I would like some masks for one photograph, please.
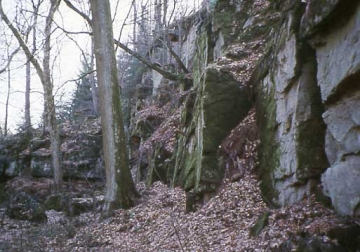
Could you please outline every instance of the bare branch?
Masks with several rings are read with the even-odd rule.
[[[181,69],[182,69],[184,73],[188,73],[190,72],[186,67],[180,58],[173,50],[171,45],[169,41],[166,37],[166,34],[165,37],[165,41],[162,42],[166,45],[166,46],[172,56],[174,57],[176,61],[179,65]]]
[[[92,70],[92,71],[87,72],[81,75],[80,77],[73,79],[68,80],[63,83],[59,88],[59,89],[65,85],[66,84],[70,82],[75,82],[80,80],[87,76],[92,74],[92,73],[96,72],[96,70]]]
[[[87,15],[77,8],[68,0],[63,0],[69,8],[76,12],[78,14],[86,20],[89,23],[90,27],[92,22],[91,20]]]
[[[0,74],[4,73],[9,66],[14,56],[20,51],[20,47],[19,47],[9,55],[7,63],[1,70],[0,68]]]
[[[119,41],[115,39],[114,38],[114,43],[117,45],[126,52],[128,53],[143,63],[150,68],[156,71],[162,75],[166,78],[170,80],[178,80],[179,78],[178,76],[170,72],[164,70],[159,67],[143,57],[139,54],[135,52]]]
[[[131,12],[131,10],[134,5],[135,0],[133,0],[130,7],[128,12],[124,20],[124,24],[123,22],[118,38],[118,40],[119,42],[122,35],[123,29],[125,25],[126,20],[128,19]],[[115,52],[117,51],[118,47],[118,45],[116,45]]]
[[[5,13],[2,6],[2,0],[0,0],[0,15],[1,17],[9,28],[11,30],[18,41],[20,46],[24,52],[28,60],[30,60],[34,66],[43,84],[45,82],[44,78],[44,74],[42,69],[39,63],[36,58],[34,58],[30,50],[23,39],[22,38],[19,32],[13,25],[8,18]]]
[[[114,16],[112,20],[112,24],[114,22],[116,17],[118,8],[119,6],[120,0],[117,0],[115,10]],[[131,10],[131,7],[130,8]]]
[[[134,57],[147,66],[152,69],[156,71],[166,78],[170,80],[178,80],[179,76],[172,73],[164,70],[159,67],[136,52],[132,50],[124,44],[122,43],[118,40],[114,39],[114,41],[115,45],[119,47],[129,54]],[[92,23],[92,22],[90,18],[85,14],[79,10],[68,1],[70,0],[64,0],[64,1],[68,6],[70,8],[81,16],[88,22],[91,27]]]

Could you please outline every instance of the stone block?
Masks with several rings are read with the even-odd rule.
[[[322,176],[322,182],[324,189],[324,193],[330,197],[333,205],[335,209],[339,214],[344,215],[351,215],[356,217],[360,217],[360,156],[348,156],[345,160],[334,163]]]

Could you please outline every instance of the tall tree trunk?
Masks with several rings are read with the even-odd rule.
[[[92,24],[93,28],[98,84],[100,91],[101,117],[103,140],[103,146],[106,176],[106,197],[103,210],[105,215],[109,215],[113,209],[120,207],[123,208],[130,208],[133,204],[133,197],[137,195],[136,189],[133,182],[130,170],[125,139],[120,98],[120,91],[118,83],[118,75],[113,40],[113,35],[111,17],[110,5],[108,0],[91,0],[91,8],[93,20]]]
[[[25,116],[24,128],[25,132],[30,135],[31,133],[31,125],[30,106],[30,92],[31,86],[30,88],[31,82],[31,72],[30,61],[27,61],[26,66],[26,76],[25,95],[25,105],[24,118]]]
[[[8,110],[11,88],[11,76],[10,65],[13,58],[17,53],[20,49],[21,48],[17,48],[11,55],[9,52],[9,46],[11,46],[7,44],[7,63],[5,67],[1,69],[0,70],[0,74],[5,73],[3,72],[7,71],[8,88],[7,92],[7,96],[5,104],[5,112],[4,125],[4,129],[3,136],[7,137],[6,136],[8,131]]]
[[[137,20],[138,22],[137,17],[137,10],[136,1],[134,1],[132,2],[133,8],[134,21],[133,28],[133,39],[134,47],[134,51],[136,51],[136,49],[137,45],[135,44],[137,40],[136,36],[137,36],[136,32],[137,28]]]
[[[8,81],[7,90],[7,94],[5,106],[5,114],[4,131],[4,135],[6,138],[8,131],[8,109],[10,96],[11,88],[11,75],[10,64],[8,65],[7,74],[7,83]],[[9,54],[8,56],[8,61],[9,59]]]
[[[30,102],[31,80],[31,63],[28,59],[26,65],[26,76],[25,97],[25,109],[24,114],[25,120],[24,125],[25,131],[28,136],[32,135],[30,107]],[[30,33],[32,30],[32,47],[31,51],[32,55],[34,55],[36,51],[36,29],[38,13],[39,7],[40,9],[41,2],[39,2],[36,6],[33,1],[33,10],[34,14],[33,15],[34,21],[29,31]]]
[[[60,164],[60,140],[57,126],[53,93],[53,84],[51,79],[50,58],[51,45],[50,42],[51,28],[54,14],[58,7],[60,2],[59,0],[51,0],[49,12],[46,18],[44,34],[45,35],[44,48],[43,69],[40,65],[36,58],[32,54],[29,48],[21,37],[20,33],[12,24],[4,12],[2,5],[2,0],[0,0],[0,15],[1,17],[12,32],[18,41],[20,46],[26,55],[28,61],[30,61],[36,70],[44,89],[44,102],[46,106],[46,113],[45,111],[46,121],[49,129],[52,153],[52,162],[54,173],[54,193],[61,191],[62,179],[62,174]]]
[[[62,176],[62,171],[60,165],[60,140],[57,122],[56,115],[54,98],[53,93],[53,84],[51,78],[50,58],[51,46],[51,36],[52,30],[51,30],[53,19],[54,14],[58,7],[60,1],[56,0],[51,0],[49,12],[46,18],[44,34],[45,38],[43,51],[44,51],[43,65],[44,81],[44,100],[46,100],[46,112],[48,128],[50,135],[52,155],[52,161],[54,176],[54,193],[58,193],[61,189],[63,177]]]
[[[94,46],[94,39],[92,36],[91,41],[91,54],[90,65],[90,69],[91,73],[89,77],[90,79],[91,89],[93,105],[93,110],[95,115],[98,115],[99,113],[99,104],[97,90],[95,78],[94,73],[94,53],[95,55]]]

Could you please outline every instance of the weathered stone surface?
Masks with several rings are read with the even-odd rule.
[[[51,160],[51,156],[49,152],[49,154],[38,152],[34,152],[31,159],[30,168],[31,175],[34,177],[51,177],[52,175]]]
[[[268,225],[269,221],[268,221],[270,214],[270,212],[266,212],[259,216],[255,224],[250,229],[249,235],[250,234],[252,236],[258,236],[264,228]]]
[[[103,167],[103,161],[99,158],[91,158],[91,156],[89,156],[85,158],[78,161],[73,161],[67,160],[63,162],[64,176],[65,178],[80,179],[89,179],[94,180],[105,179],[105,171]]]
[[[323,117],[327,127],[326,134],[326,142],[325,149],[330,166],[326,172],[322,175],[322,184],[324,188],[324,193],[330,197],[337,212],[343,215],[349,215],[360,216],[360,197],[359,177],[360,171],[360,159],[358,155],[360,152],[360,114],[359,110],[360,100],[360,92],[358,80],[360,75],[360,5],[357,3],[348,3],[347,7],[350,11],[346,17],[340,24],[332,28],[329,25],[325,35],[321,35],[321,43],[312,43],[316,50],[318,69],[317,77],[321,92],[322,101],[326,106],[326,110]],[[325,22],[334,23],[331,19],[336,20],[336,16],[341,16],[344,10],[340,2],[332,11],[331,18]],[[312,40],[320,41],[316,38]],[[343,4],[348,1],[343,1]]]
[[[331,197],[333,206],[334,206],[337,212],[343,215],[351,215],[359,217],[360,215],[360,156],[348,156],[342,161],[338,162],[334,164],[323,174],[322,179],[324,189],[324,193]]]
[[[160,85],[163,78],[163,76],[154,70],[152,72],[152,79],[154,92],[156,92]]]
[[[253,1],[243,1],[235,2],[237,1],[218,0],[212,13],[212,18],[213,24],[212,31],[217,35],[221,31],[224,43],[223,45],[227,46],[234,42],[239,34],[243,32],[245,24],[247,28],[257,22],[254,17],[252,21],[248,21],[250,17],[249,13],[253,6]]]
[[[292,79],[295,78],[295,74],[297,63],[298,65],[297,58],[297,42],[295,34],[291,34],[287,41],[277,55],[277,65],[274,82],[276,83],[276,93],[283,93],[287,87],[291,84]]]
[[[218,60],[217,59],[222,57],[223,55],[223,47],[225,43],[224,40],[224,38],[221,32],[219,32],[219,34],[215,41],[214,52],[213,51],[214,55],[213,56],[214,60]]]
[[[277,156],[278,161],[274,165],[273,170],[269,172],[272,177],[272,182],[276,191],[277,199],[274,201],[282,205],[291,204],[298,201],[306,195],[310,194],[312,186],[314,186],[312,179],[319,175],[325,169],[327,164],[323,148],[325,127],[321,119],[322,105],[321,107],[319,92],[314,79],[315,73],[315,66],[313,61],[303,65],[302,74],[285,93],[277,93],[275,102],[276,104],[276,121],[277,127],[275,130],[276,138],[279,148],[279,152],[274,152]],[[284,79],[278,78],[278,82],[271,84],[275,86],[279,85],[285,85],[289,79],[285,77]],[[269,148],[265,151],[272,151]]]
[[[358,1],[348,0],[307,0],[305,4],[305,12],[302,18],[301,25],[301,35],[304,37],[310,37],[319,33],[324,34],[341,26],[348,21],[348,20],[356,10],[356,6],[358,5]]]
[[[289,17],[284,23],[275,42],[276,48],[271,57],[275,59],[270,66],[269,73],[258,84],[258,100],[257,104],[258,122],[260,129],[260,147],[259,151],[260,165],[259,171],[262,191],[269,201],[279,205],[291,204],[300,200],[311,192],[321,174],[327,167],[327,162],[324,150],[325,125],[322,119],[323,106],[321,102],[320,91],[317,85],[316,74],[316,63],[315,52],[307,44],[300,41],[295,27],[298,23],[299,13],[300,6],[289,12]]]
[[[233,128],[245,117],[250,108],[251,104],[248,98],[248,89],[235,81],[230,74],[218,70],[213,68],[209,68],[201,75],[200,82],[196,84],[198,91],[195,103],[188,100],[187,104],[193,104],[190,106],[186,106],[189,110],[185,111],[182,119],[187,127],[185,136],[180,139],[179,145],[184,147],[178,149],[175,172],[175,176],[179,176],[178,180],[182,186],[187,190],[194,189],[196,193],[210,192],[215,190],[222,178],[224,173],[219,164],[218,157],[218,149],[221,142],[229,132]],[[187,114],[191,114],[190,119]]]
[[[360,133],[359,129],[360,125],[360,90],[351,95],[346,97],[337,103],[329,107],[323,115],[324,120],[327,125],[326,140],[326,151],[330,164],[332,164],[342,159],[344,156],[353,154],[360,153]]]
[[[23,192],[18,193],[18,194],[11,198],[6,210],[7,214],[12,218],[17,219],[35,221],[42,221],[46,220],[46,217],[45,210],[41,204],[35,200],[35,198]]]
[[[330,240],[331,241],[325,241],[319,237],[306,234],[304,235],[295,235],[290,238],[286,241],[281,244],[277,251],[282,252],[294,251],[309,252],[344,252],[348,251],[345,247],[341,246]]]
[[[321,94],[323,102],[329,102],[329,99],[333,96],[339,95],[343,92],[350,88],[348,87],[356,85],[345,80],[360,72],[360,4],[356,11],[356,12],[343,28],[335,30],[325,37],[323,38],[324,45],[317,47],[316,46],[318,67],[317,79],[321,89]]]
[[[73,216],[78,215],[84,212],[95,211],[100,211],[105,199],[104,196],[100,195],[92,198],[72,198],[68,204],[66,211],[66,215]]]
[[[35,151],[42,148],[50,148],[51,144],[50,139],[47,138],[43,139],[39,138],[35,138],[30,141],[30,151]]]
[[[242,86],[233,79],[229,73],[218,71],[219,70],[208,68],[205,73],[202,82],[202,93],[201,104],[202,116],[199,127],[203,132],[202,138],[203,140],[203,152],[206,153],[216,152],[221,141],[229,131],[231,129],[246,115],[250,107],[249,95],[247,87]],[[231,111],[238,112],[235,116]]]
[[[5,175],[8,177],[14,177],[19,175],[22,169],[21,168],[19,164],[21,162],[14,161],[10,161],[5,172]]]
[[[314,33],[320,24],[324,23],[331,13],[333,12],[340,0],[309,0],[307,1],[306,2],[306,10],[302,19],[301,25],[302,33],[308,35]]]

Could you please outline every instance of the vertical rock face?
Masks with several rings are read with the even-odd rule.
[[[332,103],[337,100],[336,96],[340,94],[351,86],[355,86],[354,82],[350,80],[354,75],[359,73],[360,67],[360,10],[358,7],[356,14],[347,22],[345,26],[329,32],[329,34],[322,35],[322,41],[323,45],[319,45],[315,44],[317,54],[318,70],[317,78],[321,89],[321,96],[324,103]]]
[[[317,53],[317,59],[318,69],[317,78],[321,91],[321,97],[323,102],[326,106],[326,110],[323,117],[327,127],[326,134],[326,144],[325,149],[330,165],[326,172],[321,176],[325,194],[331,197],[335,209],[341,214],[360,216],[360,155],[360,114],[359,110],[360,102],[360,87],[359,83],[360,73],[360,5],[356,3],[348,3],[347,7],[348,13],[345,17],[334,15],[341,10],[341,4],[338,10],[336,7],[329,16],[333,18],[328,21],[328,26],[339,23],[342,25],[336,29],[330,29],[321,35],[321,43],[315,43],[314,47]],[[312,40],[319,40],[316,36]]]
[[[270,202],[281,205],[294,203],[312,192],[314,185],[322,183],[324,193],[330,197],[335,208],[342,215],[360,215],[360,155],[360,114],[359,110],[360,100],[360,6],[357,2],[329,0],[319,1],[308,0],[305,5],[297,1],[287,7],[282,23],[275,34],[271,38],[273,45],[254,72],[252,81],[256,87],[257,106],[261,145],[259,152],[260,163],[259,170],[261,185],[264,195]]]
[[[323,149],[325,129],[321,116],[323,109],[320,97],[320,91],[317,85],[316,76],[316,63],[315,52],[307,44],[300,41],[298,34],[298,26],[302,7],[299,3],[289,13],[289,18],[284,21],[277,35],[275,35],[274,48],[269,57],[273,58],[267,75],[262,79],[257,87],[258,111],[258,116],[260,124],[261,144],[259,153],[260,159],[260,172],[261,186],[266,197],[275,204],[284,205],[296,202],[309,195],[314,183],[326,168],[327,163]]]

